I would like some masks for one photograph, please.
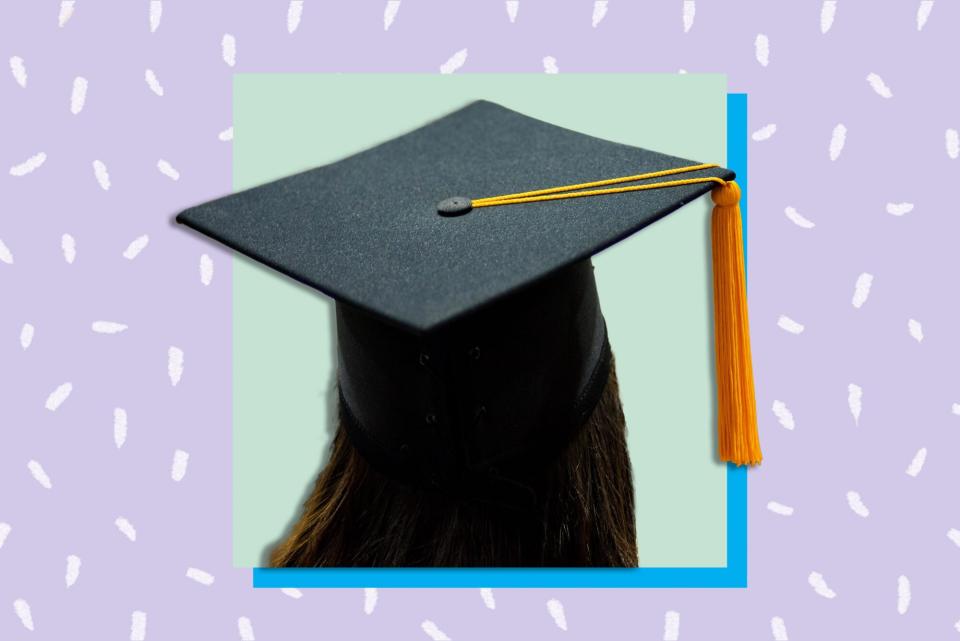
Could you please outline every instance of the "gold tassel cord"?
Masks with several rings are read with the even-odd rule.
[[[750,343],[741,214],[739,204],[741,193],[737,183],[714,177],[698,177],[603,189],[594,188],[679,174],[719,166],[715,164],[700,164],[648,173],[470,200],[472,208],[536,202],[639,191],[710,182],[717,183],[711,193],[714,204],[711,223],[711,231],[718,417],[718,447],[720,460],[738,465],[757,465],[762,460],[757,423]]]

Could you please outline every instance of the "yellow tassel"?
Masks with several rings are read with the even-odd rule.
[[[712,217],[712,243],[717,391],[718,409],[718,439],[720,460],[739,465],[756,465],[762,460],[758,432],[750,345],[741,216],[739,205],[741,191],[735,182],[729,181],[712,189],[714,207]]]

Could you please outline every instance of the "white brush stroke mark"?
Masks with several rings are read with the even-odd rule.
[[[817,594],[825,598],[831,599],[835,598],[836,594],[827,584],[821,573],[814,571],[808,577],[808,582]]]
[[[68,264],[72,264],[75,260],[76,256],[76,243],[74,237],[68,233],[64,233],[61,238],[61,247],[65,260]]]
[[[858,425],[862,409],[862,396],[863,392],[861,387],[851,382],[848,386],[848,405],[851,413],[855,421],[855,425]]]
[[[157,167],[160,172],[174,181],[178,181],[180,177],[179,172],[167,161],[161,158],[157,163]]]
[[[202,254],[200,258],[199,267],[201,283],[205,286],[209,286],[211,284],[214,273],[214,265],[212,260],[208,254]]]
[[[567,621],[566,621],[564,608],[561,602],[556,599],[549,599],[546,604],[548,612],[557,626],[562,630],[567,631]]]
[[[75,555],[69,555],[67,558],[67,562],[65,576],[65,582],[67,589],[74,585],[79,577],[80,570],[82,563],[80,558]]]
[[[45,152],[39,152],[23,162],[11,167],[9,171],[10,175],[18,177],[23,176],[32,172],[44,164],[46,157]]]
[[[781,315],[778,319],[778,326],[785,331],[798,335],[804,331],[804,326],[796,321],[785,315]]]
[[[872,274],[864,272],[859,275],[855,284],[855,290],[851,302],[854,307],[860,309],[868,299],[872,284],[874,278]]]
[[[168,375],[173,386],[178,384],[182,376],[184,365],[184,353],[179,347],[171,346],[168,350]]]
[[[917,30],[921,31],[924,27],[932,10],[934,4],[934,0],[924,0],[920,2],[917,12],[916,19]]]
[[[303,0],[291,0],[288,5],[287,18],[287,29],[289,34],[293,34],[298,28],[301,21],[304,4]]]
[[[908,330],[911,336],[918,342],[922,342],[924,337],[923,335],[922,326],[920,322],[914,319],[909,319],[908,324]]]
[[[955,622],[954,626],[957,631],[960,632],[960,619],[959,619]]]
[[[13,264],[14,260],[13,255],[11,251],[0,238],[0,262],[7,264]]]
[[[27,463],[27,467],[34,479],[45,489],[52,489],[52,482],[40,463],[35,460],[31,460]]]
[[[58,27],[63,28],[72,16],[74,11],[75,0],[61,0],[58,18]]]
[[[145,72],[145,80],[150,90],[158,96],[164,96],[164,90],[153,70],[148,68]]]
[[[897,612],[902,615],[906,613],[910,606],[911,598],[911,588],[909,579],[904,575],[898,576],[897,591]]]
[[[73,387],[71,382],[65,382],[59,386],[48,395],[45,404],[46,409],[52,411],[56,411],[59,407],[71,394]]]
[[[953,403],[952,406],[951,410],[954,415],[960,415],[960,403]]]
[[[665,613],[664,620],[664,632],[663,637],[664,641],[678,641],[679,637],[680,621],[680,614],[676,611],[670,610]]]
[[[784,213],[789,220],[798,226],[805,229],[810,229],[815,227],[815,223],[811,221],[799,213],[795,208],[789,206],[785,208]]]
[[[595,29],[602,20],[603,20],[607,13],[608,7],[608,2],[605,0],[595,0],[593,8],[592,19],[592,25]]]
[[[227,33],[225,33],[222,38],[221,43],[221,51],[224,62],[230,67],[234,67],[236,63],[236,39],[234,35]]]
[[[887,203],[886,208],[887,213],[896,216],[902,216],[908,213],[914,209],[914,204],[907,202],[895,203]]]
[[[22,598],[18,598],[13,603],[14,610],[24,627],[28,630],[32,631],[35,629],[30,606],[28,602]]]
[[[547,56],[543,58],[543,64],[545,73],[550,74],[557,74],[559,71],[557,64],[556,58],[552,56]]]
[[[232,141],[234,137],[234,130],[233,126],[232,126],[218,133],[218,139],[223,142]]]
[[[795,426],[794,418],[791,411],[787,407],[785,403],[779,400],[774,400],[772,407],[772,411],[777,418],[780,425],[789,430],[793,430]]]
[[[906,474],[912,477],[917,477],[922,470],[927,456],[927,448],[923,447],[917,451],[911,462],[906,470]]]
[[[125,324],[112,321],[94,321],[92,324],[92,329],[95,333],[108,334],[114,334],[121,333],[129,327]]]
[[[752,140],[760,142],[761,141],[765,141],[771,138],[777,130],[777,125],[773,123],[764,126],[753,132],[751,136]]]
[[[88,86],[88,80],[85,78],[79,76],[74,79],[71,96],[70,107],[71,113],[75,115],[79,114],[82,110],[85,104],[86,97]]]
[[[836,125],[833,130],[829,147],[829,154],[831,161],[835,161],[840,155],[844,147],[846,140],[847,130],[846,126],[841,123]]]
[[[368,615],[372,614],[376,606],[378,599],[378,590],[375,588],[364,588],[364,602],[363,607],[364,613]]]
[[[688,73],[689,72],[685,69],[682,68],[678,70],[678,75],[684,75]]]
[[[771,630],[774,641],[788,641],[788,637],[784,619],[778,616],[774,616],[771,620]]]
[[[960,547],[960,529],[952,528],[947,532],[947,538],[953,542],[956,546]],[[2,532],[2,524],[0,524],[0,546],[2,546],[3,533]],[[7,530],[9,533],[9,525]]]
[[[298,589],[294,588],[282,588],[281,591],[284,595],[294,599],[299,599],[303,596],[302,592]]]
[[[852,490],[847,492],[846,496],[849,507],[854,513],[861,517],[865,518],[869,516],[870,512],[863,502],[861,496],[858,492]]]
[[[946,150],[949,158],[956,159],[960,156],[960,132],[956,129],[950,128],[945,131],[945,138]]]
[[[835,0],[825,0],[822,4],[820,18],[820,28],[822,34],[826,34],[831,28],[833,24],[836,12],[836,8],[837,4]]]
[[[124,258],[131,260],[135,259],[148,244],[149,242],[149,236],[144,234],[144,235],[139,236],[129,243],[127,247],[122,254]]]
[[[0,548],[1,550],[8,536],[12,529],[12,526],[8,523],[4,522],[0,522]]]
[[[875,73],[870,73],[866,79],[875,92],[883,98],[892,98],[892,92],[879,75]]]
[[[387,31],[393,23],[400,8],[400,0],[388,0],[385,7],[383,18],[384,31]]]
[[[421,625],[422,630],[434,641],[451,641],[451,639],[441,630],[438,627],[432,620],[424,620]]]
[[[136,542],[136,530],[129,520],[121,516],[115,519],[114,523],[118,530],[132,542]]]
[[[110,189],[111,184],[109,174],[105,165],[101,160],[94,160],[92,163],[96,179],[102,189],[106,191]]]
[[[683,20],[684,34],[690,31],[694,23],[696,11],[696,4],[694,0],[684,0],[683,5]]]
[[[238,618],[237,626],[238,624],[238,631],[241,641],[255,641],[254,633],[251,621],[248,617],[242,616]]]
[[[180,482],[184,477],[187,470],[189,458],[189,453],[178,448],[174,453],[171,469],[171,477],[173,481]]]
[[[496,608],[496,604],[493,592],[491,588],[480,588],[480,592],[481,598],[488,609],[493,610]]]
[[[517,18],[519,6],[519,0],[506,0],[506,9],[508,16],[508,18],[511,23],[515,23]]]
[[[791,516],[794,512],[794,508],[790,506],[785,505],[775,501],[770,501],[767,505],[767,509],[772,512],[779,515],[784,516]]]
[[[19,56],[12,56],[9,60],[9,65],[13,76],[18,85],[25,89],[27,82],[27,74],[23,58]]]
[[[34,325],[25,322],[21,329],[20,336],[20,343],[23,350],[26,350],[31,345],[35,331]]]
[[[131,617],[131,624],[130,641],[145,641],[146,634],[147,616],[144,611],[133,611]]]
[[[769,57],[770,51],[769,38],[764,34],[758,34],[755,39],[755,55],[757,60],[762,67],[767,67],[769,63]]]
[[[128,418],[126,410],[122,408],[115,408],[114,413],[113,432],[115,444],[118,449],[122,447],[126,440],[128,428]]]
[[[150,32],[153,33],[159,28],[162,15],[162,4],[161,0],[151,0],[149,6],[149,20]]]
[[[193,567],[189,567],[186,572],[186,577],[187,577],[200,584],[205,586],[209,586],[213,584],[216,578],[211,574],[205,571]]]
[[[468,54],[468,50],[465,48],[458,51],[454,54],[444,63],[440,67],[440,74],[450,74],[461,68],[466,61]]]

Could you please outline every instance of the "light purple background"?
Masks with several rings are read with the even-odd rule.
[[[384,2],[306,2],[298,30],[287,31],[287,3],[166,2],[157,31],[150,33],[147,2],[77,2],[73,16],[58,28],[58,3],[6,2],[0,7],[0,238],[14,260],[0,265],[0,522],[12,527],[0,550],[0,639],[129,639],[131,611],[147,612],[147,639],[240,638],[236,619],[248,616],[258,639],[329,638],[428,638],[420,624],[431,619],[449,638],[663,638],[665,611],[680,612],[680,639],[772,639],[771,617],[782,617],[790,639],[960,638],[960,548],[947,535],[960,525],[960,408],[960,358],[956,189],[960,161],[947,153],[946,130],[960,128],[956,64],[960,5],[938,1],[922,30],[917,27],[918,2],[838,3],[832,28],[822,34],[820,2],[697,2],[693,27],[684,32],[683,2],[637,3],[613,0],[595,28],[592,2],[521,1],[513,25],[502,2],[403,2],[389,30],[384,30]],[[364,614],[362,590],[305,590],[301,598],[250,588],[250,573],[230,566],[229,255],[170,225],[169,217],[184,206],[230,191],[231,143],[217,138],[230,124],[233,71],[435,71],[461,48],[469,51],[461,72],[542,72],[544,56],[553,56],[561,73],[611,71],[724,72],[732,90],[750,93],[750,132],[775,123],[770,139],[750,142],[750,295],[758,403],[766,460],[750,473],[748,590],[495,590],[496,610],[486,608],[477,590],[382,590],[372,614]],[[166,370],[170,345],[185,352],[183,377],[174,387]],[[69,111],[74,77],[85,77],[90,85],[82,112]],[[128,412],[128,437],[120,449],[112,439],[115,407]],[[74,391],[54,413],[44,408],[48,394],[68,380]],[[872,290],[860,309],[851,303],[859,274],[873,274]],[[169,472],[176,448],[190,453],[187,475],[177,483]],[[28,632],[13,611],[18,597],[29,602],[36,631]],[[908,577],[913,597],[905,614],[898,614],[898,576]],[[858,425],[846,402],[850,382],[864,389]],[[833,162],[828,153],[832,130],[843,123],[847,144]],[[47,161],[27,176],[7,171],[40,151]],[[78,581],[67,589],[63,574],[70,553],[83,560]],[[837,596],[824,599],[808,584],[810,572],[820,572]],[[545,606],[550,598],[563,602],[568,630],[557,627]],[[237,37],[236,67],[220,57],[223,34]],[[97,334],[90,326],[101,319],[129,325],[120,335]],[[771,409],[777,399],[793,413],[795,429],[784,429]],[[43,489],[26,468],[29,460],[40,462],[54,485]],[[763,67],[754,54],[757,34],[770,38],[769,64]],[[150,243],[133,261],[122,256],[129,243],[145,233]],[[208,287],[200,281],[199,259],[206,251],[216,270]],[[68,265],[60,248],[64,232],[76,238],[76,261]],[[21,56],[29,78],[19,87],[6,62]],[[137,528],[137,541],[128,541],[112,523],[122,515]],[[94,177],[93,160],[106,164],[112,186],[105,192]],[[859,492],[870,516],[858,516],[847,504],[847,491]],[[927,448],[926,464],[915,478],[905,472],[920,448]],[[186,578],[188,566],[216,576],[209,587]],[[798,336],[777,327],[781,314],[805,325]],[[806,230],[787,219],[787,206],[817,225]],[[32,344],[24,350],[18,337],[25,322],[36,327]],[[885,99],[866,80],[878,73],[893,94]],[[153,68],[165,92],[159,98],[143,78]],[[163,158],[181,173],[175,182],[156,169]],[[887,213],[888,202],[915,205],[903,217]],[[791,517],[769,511],[770,500],[795,508]],[[922,342],[908,333],[908,319],[922,323]]]

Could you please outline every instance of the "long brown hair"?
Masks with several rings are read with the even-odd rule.
[[[417,566],[456,567],[485,566],[593,566],[636,567],[637,557],[632,476],[625,435],[625,424],[613,362],[603,393],[593,412],[559,457],[542,472],[542,497],[534,510],[520,511],[416,488],[389,479],[371,467],[350,442],[344,430],[342,412],[329,461],[317,479],[302,514],[287,537],[271,551],[271,567],[362,566],[366,567]]]

